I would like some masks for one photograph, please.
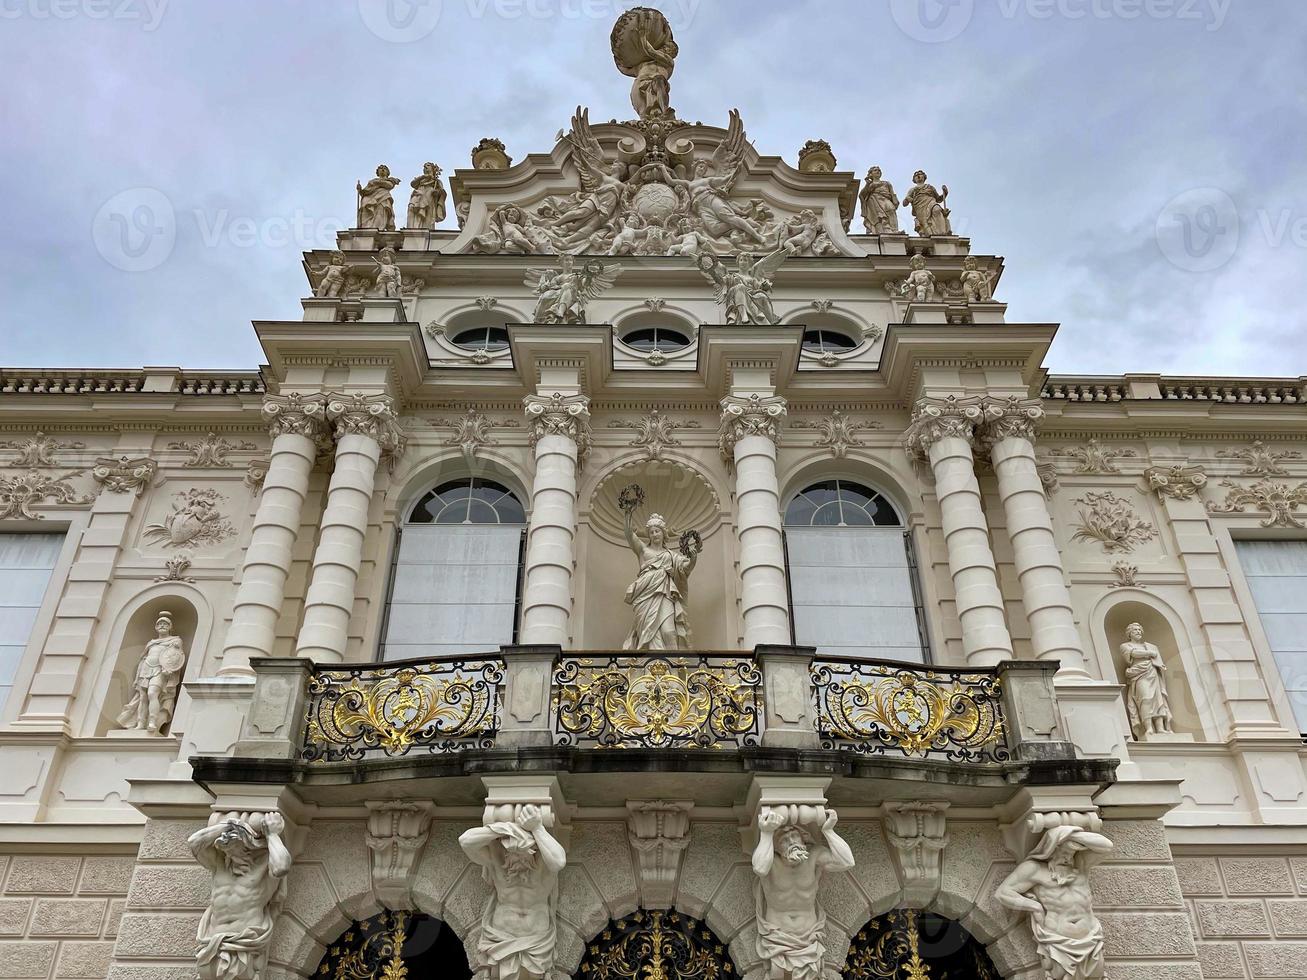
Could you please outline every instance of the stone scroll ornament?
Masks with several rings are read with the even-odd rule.
[[[1087,980],[1104,977],[1104,929],[1094,913],[1089,874],[1091,866],[1106,857],[1113,847],[1111,840],[1101,835],[1075,826],[1061,825],[1047,831],[1036,848],[999,886],[995,893],[997,900],[1009,908],[1028,915],[1047,980]]]
[[[477,977],[498,980],[533,980],[552,977],[557,939],[556,918],[559,874],[566,865],[566,851],[546,827],[547,813],[535,804],[502,805],[487,815],[484,825],[464,832],[458,842],[470,860],[480,866],[493,892],[485,907],[473,959]]]
[[[752,856],[752,867],[756,876],[755,893],[759,956],[767,965],[767,980],[822,980],[825,975],[825,914],[816,897],[824,873],[850,870],[856,864],[849,845],[835,831],[837,812],[824,806],[761,806],[757,822],[759,838]]]
[[[293,860],[283,840],[285,821],[278,811],[213,814],[208,826],[191,835],[187,842],[197,861],[213,874],[210,902],[200,921],[197,937],[196,967],[199,980],[260,980],[264,973],[273,926],[285,894],[286,878]]]
[[[697,531],[689,530],[680,535],[677,552],[669,548],[669,530],[666,520],[659,514],[652,514],[646,522],[644,540],[634,528],[634,513],[646,498],[643,489],[634,483],[620,492],[618,504],[624,515],[625,537],[639,564],[636,578],[626,591],[624,601],[633,608],[634,622],[623,648],[627,650],[682,650],[691,648],[691,632],[687,611],[689,579],[702,549],[702,539]]]
[[[134,672],[131,697],[116,720],[121,729],[139,731],[154,735],[160,734],[173,715],[178,689],[186,660],[186,651],[182,639],[172,633],[173,621],[171,613],[164,611],[157,616],[155,624],[156,637],[147,643],[143,654]]]

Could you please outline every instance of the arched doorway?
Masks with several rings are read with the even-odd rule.
[[[428,977],[438,977],[442,980],[471,980],[472,976],[461,941],[445,923],[421,913],[385,911],[364,921],[352,923],[327,950],[313,976],[317,980],[418,980]]]
[[[685,980],[735,980],[738,976],[725,944],[701,921],[672,910],[645,910],[641,909],[619,920],[612,921],[589,943],[574,980],[647,980],[651,977],[678,978]]]
[[[994,966],[985,948],[956,921],[933,914],[910,909],[895,909],[867,923],[852,942],[842,975],[845,980],[957,980],[964,977],[970,980],[1001,980],[1001,975]]]

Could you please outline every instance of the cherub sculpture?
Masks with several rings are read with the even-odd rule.
[[[597,260],[588,260],[577,269],[573,255],[565,254],[560,257],[560,266],[557,270],[539,269],[528,269],[524,283],[538,295],[533,321],[537,323],[573,324],[586,322],[585,309],[587,303],[612,285],[622,270],[618,264],[605,264]]]
[[[927,182],[927,174],[919,169],[913,176],[914,187],[903,197],[902,206],[911,208],[914,218],[916,235],[923,237],[949,236],[953,234],[949,220],[950,210],[945,206],[949,191],[947,185],[941,185],[942,193]]]
[[[388,231],[395,230],[394,204],[392,193],[401,181],[391,176],[389,168],[384,164],[377,167],[375,176],[366,186],[357,182],[356,189],[358,194],[357,227],[361,229]]]
[[[724,308],[726,324],[776,324],[780,321],[775,312],[771,301],[772,277],[791,252],[782,247],[760,258],[741,251],[738,255],[735,269],[730,269],[713,253],[701,253],[697,263],[701,273],[714,284],[717,302]]]
[[[960,275],[959,280],[965,302],[969,304],[990,301],[992,297],[992,275],[986,271],[982,271],[978,267],[976,257],[968,255],[963,259],[963,271]]]
[[[911,258],[909,263],[911,271],[903,281],[901,288],[902,295],[915,303],[937,302],[937,292],[934,274],[927,268],[925,258],[918,253]]]
[[[747,142],[739,111],[731,109],[727,137],[718,145],[711,158],[693,161],[690,178],[683,178],[659,163],[662,179],[687,200],[690,211],[706,233],[716,239],[730,235],[759,244],[767,244],[763,234],[739,213],[730,200],[730,194],[742,168]]]
[[[314,290],[315,297],[324,298],[339,298],[345,286],[348,271],[345,262],[345,257],[341,251],[337,250],[332,252],[326,265],[316,267],[312,270],[320,276]]]
[[[388,246],[380,250],[379,257],[373,257],[373,261],[378,266],[375,284],[376,294],[386,298],[398,298],[401,294],[403,286],[403,281],[400,269],[397,263],[394,249]]]
[[[186,652],[182,639],[172,633],[173,619],[171,613],[164,611],[158,614],[155,624],[156,637],[146,644],[143,654],[137,665],[132,683],[132,696],[116,719],[120,728],[158,735],[171,719],[186,658]]]
[[[869,170],[859,196],[863,216],[864,230],[869,234],[896,234],[901,232],[897,212],[900,202],[890,182],[883,180],[881,167],[873,166]]]
[[[534,254],[551,250],[533,240],[528,232],[526,215],[518,205],[508,204],[498,208],[490,214],[488,231],[474,239],[470,251],[491,254],[501,253],[514,254]]]
[[[611,160],[604,156],[601,145],[592,133],[587,110],[578,106],[572,120],[572,129],[561,138],[572,148],[572,159],[579,172],[582,191],[568,199],[570,203],[540,221],[561,238],[564,248],[586,242],[597,233],[611,228],[620,209],[625,191],[626,164],[619,160]]]
[[[424,163],[422,174],[414,178],[410,183],[412,190],[408,205],[406,227],[418,229],[430,229],[446,218],[446,192],[440,179],[441,168],[432,162]]]

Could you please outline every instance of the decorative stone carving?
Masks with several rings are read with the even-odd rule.
[[[250,460],[243,481],[251,490],[256,492],[262,490],[270,465],[270,459],[266,457]]]
[[[441,168],[431,161],[423,165],[422,174],[414,178],[410,183],[412,189],[407,208],[406,227],[412,229],[431,229],[446,218],[446,192],[440,179]]]
[[[1276,475],[1287,475],[1288,471],[1282,464],[1283,460],[1302,459],[1302,452],[1292,450],[1273,451],[1260,440],[1255,440],[1249,448],[1234,450],[1221,450],[1216,453],[1217,458],[1236,459],[1243,461],[1245,467],[1241,475],[1271,476]]]
[[[17,454],[14,459],[9,462],[8,466],[15,468],[32,469],[58,466],[53,454],[65,450],[80,450],[86,448],[84,443],[78,442],[62,443],[38,430],[33,436],[22,440],[13,440],[0,443],[0,448],[15,450]]]
[[[405,448],[406,440],[398,422],[391,397],[381,394],[335,393],[328,396],[325,413],[334,428],[335,435],[338,440],[348,434],[360,434],[376,440],[380,444],[382,455],[393,459],[401,454]]]
[[[1044,417],[1045,413],[1038,399],[1024,399],[1017,396],[1010,396],[1006,398],[993,398],[986,400],[984,407],[985,429],[984,435],[987,443],[994,444],[1006,438],[1019,438],[1031,443],[1035,442],[1038,428]]]
[[[912,303],[933,303],[938,301],[938,293],[935,276],[927,267],[925,257],[916,252],[909,261],[910,272],[897,286],[897,293]]]
[[[1144,632],[1140,623],[1131,623],[1126,628],[1126,641],[1118,648],[1125,663],[1127,687],[1126,704],[1131,725],[1137,739],[1144,740],[1155,734],[1170,734],[1172,717],[1164,674],[1166,669],[1158,646],[1144,641]]]
[[[164,575],[155,577],[154,582],[166,582],[173,581],[191,583],[195,580],[184,575],[193,563],[190,554],[183,553],[165,560],[166,571]]]
[[[643,7],[635,7],[623,13],[614,24],[610,39],[613,58],[619,71],[634,79],[631,92],[631,104],[641,119],[675,118],[675,113],[669,104],[670,92],[669,80],[674,70],[674,62],[679,50],[665,16],[659,10]]]
[[[633,626],[623,645],[625,650],[683,650],[691,647],[691,632],[688,617],[688,581],[702,547],[701,537],[695,530],[687,530],[680,536],[677,551],[673,552],[668,545],[669,529],[664,518],[656,512],[647,519],[645,528],[647,543],[641,539],[633,527],[634,512],[644,500],[644,491],[636,484],[621,491],[619,506],[623,513],[625,537],[639,564],[636,578],[626,591],[624,600],[633,610]]]
[[[1175,465],[1170,467],[1148,467],[1143,474],[1146,485],[1160,497],[1181,500],[1190,500],[1208,482],[1202,467]]]
[[[816,897],[823,874],[851,869],[855,862],[849,845],[836,834],[837,813],[824,806],[760,806],[757,822],[759,838],[752,856],[752,868],[758,879],[755,890],[758,955],[767,966],[767,980],[823,980],[825,968],[824,939],[826,916]],[[820,842],[811,828],[819,828]]]
[[[471,160],[473,168],[477,170],[506,170],[512,165],[512,159],[506,151],[505,145],[501,140],[491,137],[483,137],[471,151]]]
[[[815,256],[837,256],[842,254],[832,243],[817,214],[812,209],[803,209],[798,214],[782,222],[780,240],[781,248],[792,254],[809,254]]]
[[[383,298],[399,298],[403,292],[404,283],[402,274],[396,260],[396,253],[392,247],[386,246],[380,250],[379,256],[373,256],[372,260],[377,267],[373,293]]]
[[[911,421],[905,435],[905,444],[910,455],[919,460],[927,459],[932,446],[941,439],[955,437],[974,443],[977,427],[984,422],[984,407],[981,399],[974,397],[962,397],[950,395],[943,398],[922,398],[915,403]]]
[[[375,176],[366,186],[359,183],[356,186],[358,196],[357,219],[357,228],[365,230],[394,231],[396,227],[392,191],[401,183],[400,179],[392,177],[388,167],[383,164],[377,167]]]
[[[221,542],[235,533],[235,528],[219,509],[226,499],[212,488],[193,488],[175,493],[171,511],[159,522],[146,524],[143,533],[144,538],[160,540],[165,547],[177,547]]]
[[[510,426],[518,426],[517,420],[502,420],[494,422],[474,408],[469,408],[461,417],[454,419],[440,419],[432,421],[434,425],[446,426],[454,429],[454,433],[444,441],[445,445],[458,446],[466,460],[470,462],[475,458],[478,449],[497,444],[490,434],[493,425]]]
[[[254,442],[243,441],[238,444],[232,442],[212,430],[201,440],[193,442],[178,441],[169,443],[167,448],[186,452],[191,455],[182,465],[189,468],[205,467],[212,468],[220,468],[232,465],[227,457],[234,451],[248,452],[257,450],[258,446]]]
[[[1128,502],[1109,491],[1098,492],[1090,491],[1074,502],[1081,506],[1073,540],[1087,540],[1098,541],[1106,552],[1132,552],[1136,545],[1156,538],[1156,527],[1138,517]]]
[[[182,639],[172,633],[173,620],[170,612],[159,612],[155,624],[156,637],[148,642],[134,672],[131,697],[116,720],[120,728],[158,735],[171,719],[175,706],[177,691],[186,660],[186,652]]]
[[[1092,438],[1083,446],[1073,446],[1050,450],[1049,455],[1055,457],[1064,457],[1076,460],[1077,465],[1073,472],[1078,475],[1097,474],[1113,474],[1121,472],[1116,460],[1123,458],[1132,458],[1137,455],[1134,449],[1113,449],[1102,445],[1097,439]]]
[[[682,855],[691,841],[690,818],[694,803],[686,801],[628,801],[628,838],[636,859],[640,885],[641,907],[648,909],[670,909],[674,897]]]
[[[852,419],[839,410],[833,410],[829,416],[818,420],[792,420],[791,428],[816,430],[819,434],[815,446],[830,449],[832,457],[838,459],[845,458],[850,447],[859,447],[863,445],[855,434],[857,431],[881,428],[881,423],[876,421],[862,421]]]
[[[482,825],[465,832],[458,841],[470,860],[482,867],[493,892],[483,912],[480,931],[472,957],[477,976],[505,980],[530,980],[552,977],[557,937],[556,915],[559,874],[566,865],[566,851],[545,826],[547,813],[534,804],[495,806]]]
[[[869,169],[859,196],[865,232],[869,234],[898,234],[901,232],[897,212],[900,202],[890,182],[883,180],[881,167],[874,166]]]
[[[657,313],[662,311],[667,301],[661,298],[651,297],[644,300],[644,305],[652,312]]]
[[[950,803],[940,801],[934,802],[884,803],[883,808],[883,820],[886,837],[896,864],[905,893],[913,899],[912,904],[929,901],[939,891],[943,853],[949,841],[946,831],[946,814]]]
[[[368,826],[365,840],[371,854],[371,870],[373,890],[379,902],[388,909],[412,909],[411,889],[412,875],[419,856],[428,839],[430,823],[435,804],[431,801],[368,802]]]
[[[326,398],[319,394],[306,395],[292,392],[285,394],[265,394],[261,410],[261,416],[274,439],[286,432],[318,440],[326,434]]]
[[[1036,465],[1037,472],[1046,496],[1051,496],[1060,488],[1059,479],[1055,464],[1050,461],[1039,461]]]
[[[612,286],[621,271],[618,264],[605,264],[595,259],[585,261],[578,269],[572,256],[565,254],[560,257],[558,269],[528,269],[524,283],[538,296],[533,317],[534,322],[568,324],[587,323],[585,309],[588,302]]]
[[[344,292],[348,276],[348,269],[343,251],[335,250],[330,254],[327,265],[311,267],[311,272],[318,277],[313,287],[314,296],[320,298],[340,298]]]
[[[1138,567],[1120,560],[1112,565],[1112,570],[1117,579],[1111,584],[1111,588],[1129,587],[1134,588],[1144,588],[1137,580],[1139,571]]]
[[[968,305],[975,303],[988,302],[992,300],[992,285],[994,277],[991,273],[979,269],[975,256],[968,255],[963,260],[963,270],[959,277],[958,287],[964,303]]]
[[[475,303],[478,308],[484,311],[490,311],[498,305],[498,298],[491,296],[476,297]]]
[[[263,975],[273,926],[285,896],[285,881],[293,860],[282,838],[286,821],[276,810],[267,812],[213,814],[207,827],[192,834],[187,843],[198,862],[213,874],[210,903],[200,920],[196,961],[199,980],[259,980]]]
[[[56,478],[44,475],[34,469],[24,474],[17,474],[11,477],[0,477],[0,520],[11,519],[42,520],[44,516],[34,512],[31,508],[48,499],[56,504],[71,504],[83,502],[72,487],[65,482],[68,477]]]
[[[995,896],[1003,905],[1028,915],[1043,967],[1049,980],[1085,980],[1104,976],[1104,930],[1094,913],[1088,869],[1112,850],[1112,842],[1100,834],[1073,826],[1061,825],[1048,830],[1037,847],[998,887]]]
[[[124,456],[119,458],[101,457],[96,460],[91,471],[92,478],[105,491],[113,493],[134,493],[139,496],[152,481],[157,471],[157,462],[148,457],[130,457]]]
[[[798,153],[799,171],[803,173],[832,173],[837,165],[837,159],[829,142],[823,139],[807,140]]]
[[[524,409],[527,417],[529,445],[534,449],[539,439],[547,435],[561,435],[576,443],[579,464],[588,455],[591,444],[589,401],[584,395],[565,395],[556,392],[551,396],[528,395],[524,399]]]
[[[755,393],[746,397],[728,396],[721,401],[721,422],[719,432],[719,448],[725,459],[732,460],[735,444],[742,439],[751,436],[762,436],[778,444],[780,440],[781,428],[787,413],[786,400],[779,396],[762,396]]]
[[[1241,487],[1229,480],[1223,480],[1220,485],[1228,489],[1224,502],[1208,501],[1206,506],[1209,513],[1228,513],[1239,512],[1250,506],[1265,512],[1268,516],[1260,522],[1262,527],[1303,528],[1307,526],[1294,515],[1299,506],[1307,506],[1307,482],[1295,488],[1263,478],[1248,487]]]
[[[936,190],[934,186],[927,182],[927,174],[919,169],[913,175],[913,188],[903,197],[902,206],[911,208],[914,218],[916,234],[921,237],[952,236],[953,232],[949,219],[950,209],[945,205],[949,191],[947,185],[941,185],[941,190]]]
[[[631,444],[633,447],[644,448],[646,457],[651,460],[662,460],[665,447],[682,445],[673,434],[674,430],[687,428],[696,429],[701,427],[698,421],[675,421],[661,414],[655,407],[639,420],[616,420],[609,423],[610,428],[621,428],[634,430],[636,434]]]
[[[712,253],[701,254],[697,260],[701,273],[714,285],[716,302],[723,308],[726,324],[778,324],[779,320],[771,303],[772,278],[791,252],[780,248],[760,258],[742,252],[737,256],[736,267],[731,269]]]

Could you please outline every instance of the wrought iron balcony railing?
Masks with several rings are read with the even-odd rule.
[[[909,757],[941,756],[952,761],[977,762],[1005,762],[1011,758],[1006,738],[1006,720],[998,671],[956,670],[880,661],[820,658],[813,661],[810,671],[817,712],[817,727],[823,748],[847,750],[865,754],[901,753]]]
[[[307,681],[306,712],[301,758],[309,762],[359,760],[374,755],[403,756],[412,750],[435,754],[493,745],[502,714],[504,663],[499,656],[470,658],[447,658],[342,668],[314,668]]]
[[[758,745],[762,733],[762,673],[755,661],[748,656],[707,654],[693,655],[615,654],[559,657],[553,672],[551,703],[552,725],[556,744],[610,748],[707,748]]]

